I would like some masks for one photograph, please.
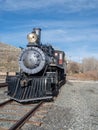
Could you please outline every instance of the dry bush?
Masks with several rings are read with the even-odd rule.
[[[77,63],[78,62],[73,62],[71,61],[69,65],[68,66],[67,72],[69,76],[70,75],[69,79],[70,77],[72,79],[87,80],[98,80],[98,60],[93,57],[89,57],[91,58],[84,58],[81,64]]]
[[[67,67],[67,72],[70,74],[79,73],[79,66],[77,62],[70,62]]]
[[[18,58],[20,51],[20,49],[18,48],[16,48],[12,46],[2,43],[0,43],[0,72],[13,72],[18,71]]]
[[[87,78],[90,79],[94,80],[98,80],[98,72],[96,71],[89,71],[85,73],[84,73]]]

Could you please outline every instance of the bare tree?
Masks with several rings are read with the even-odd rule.
[[[79,64],[76,62],[72,62],[72,60],[69,64],[67,69],[68,73],[79,73]]]
[[[82,62],[82,69],[84,73],[88,71],[98,71],[98,60],[93,57],[89,57],[91,58],[84,58]]]

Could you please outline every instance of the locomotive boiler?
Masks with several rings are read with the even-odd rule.
[[[61,86],[61,85],[65,83],[66,77],[65,69],[66,69],[64,57],[65,57],[65,53],[64,52],[59,50],[55,50],[51,45],[42,44],[41,41],[41,29],[39,28],[34,28],[32,32],[31,33],[27,35],[28,42],[27,47],[21,50],[21,53],[19,57],[19,63],[20,71],[14,76],[10,76],[9,74],[6,78],[6,82],[8,83],[8,94],[10,97],[10,98],[15,100],[19,102],[38,101],[38,100],[51,99],[52,97],[57,95]]]

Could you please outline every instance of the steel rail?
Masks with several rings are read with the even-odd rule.
[[[7,83],[0,83],[0,88],[5,87],[9,86],[8,85]]]
[[[7,100],[3,102],[0,103],[0,107],[1,107],[13,101],[14,100],[11,99]]]
[[[43,104],[43,101],[42,101],[38,104],[27,113],[21,118],[20,117],[20,121],[19,119],[14,125],[11,125],[13,126],[8,129],[9,130],[18,130],[24,125],[26,121],[28,121],[33,114],[34,116],[34,114],[39,107]]]

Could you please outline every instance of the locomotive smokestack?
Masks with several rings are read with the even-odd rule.
[[[33,29],[34,31],[38,36],[38,44],[40,44],[41,40],[41,29],[39,28],[35,28]]]

